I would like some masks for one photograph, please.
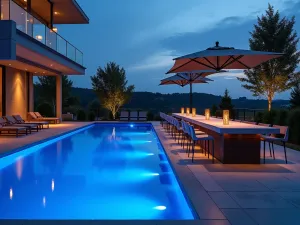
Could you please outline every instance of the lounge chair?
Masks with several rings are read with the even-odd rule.
[[[40,126],[40,128],[44,128],[44,125],[48,127],[46,128],[49,128],[49,122],[45,121],[40,121],[30,122],[26,121],[19,115],[13,115],[13,116],[18,123],[21,124],[36,124]]]
[[[138,119],[138,112],[136,111],[131,111],[130,114],[130,121],[137,121]]]
[[[146,121],[147,119],[147,112],[145,111],[140,111],[139,114],[138,120],[141,121]]]
[[[120,117],[120,121],[128,121],[129,119],[129,112],[127,111],[121,111]]]
[[[27,131],[28,129],[25,127],[9,126],[3,126],[1,123],[0,126],[0,134],[1,136],[3,131],[8,133],[9,135],[11,132],[15,133],[16,137],[20,136],[18,135],[20,134],[24,134],[25,132],[26,136],[28,134]],[[24,131],[24,133],[20,133],[23,131]]]
[[[34,112],[28,112],[28,120],[32,122],[41,121],[51,122],[55,122],[56,121],[52,119],[38,118]]]
[[[24,125],[15,123],[10,121],[11,120],[8,120],[12,118],[9,116],[5,116],[2,118],[0,118],[0,124],[2,124],[4,126],[8,125],[6,126],[19,127],[25,127],[29,132],[31,135],[32,129],[35,129],[35,127],[37,132],[38,130],[38,126],[36,125]]]
[[[36,121],[32,122],[26,121],[19,115],[13,115],[13,116],[18,123],[21,124],[35,124],[39,125],[40,128],[44,128],[44,125],[48,127],[46,128],[49,128],[49,122],[45,121]]]
[[[60,118],[56,117],[44,117],[38,112],[34,112],[34,113],[38,119],[40,119],[46,121],[53,121],[55,124],[60,122]]]
[[[30,134],[32,130],[34,130],[38,132],[40,127],[40,125],[33,123],[24,123],[22,124],[18,123],[18,121],[12,116],[5,116],[4,118],[6,119],[9,125],[17,126],[28,127],[30,130]]]

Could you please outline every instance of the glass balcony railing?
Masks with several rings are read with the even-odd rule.
[[[11,0],[0,0],[1,4],[1,20],[12,20],[16,22],[17,29],[25,33],[33,38],[61,54],[67,57],[78,64],[83,65],[83,53],[63,38],[57,33],[49,28],[39,20],[33,16],[24,9]]]

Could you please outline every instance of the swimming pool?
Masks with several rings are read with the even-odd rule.
[[[0,158],[0,219],[82,219],[86,220],[93,219],[137,219],[180,220],[194,219],[194,214],[185,197],[175,176],[164,151],[151,124],[96,124],[77,130],[70,133],[36,145],[10,155]]]

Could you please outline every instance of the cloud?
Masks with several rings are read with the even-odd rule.
[[[174,62],[173,63],[173,58],[177,57],[176,56],[174,51],[170,50],[166,50],[164,51],[158,52],[141,61],[141,62],[132,66],[129,66],[128,70],[134,71],[149,70],[164,68],[167,68],[172,66]]]
[[[195,32],[200,33],[215,29],[219,29],[219,21],[223,22],[222,26],[227,26],[233,24],[240,24],[248,20],[256,19],[256,17],[264,12],[267,6],[267,1],[257,0],[249,1],[237,10],[231,10],[241,4],[239,0],[224,1],[220,0],[202,1],[193,1],[191,0],[186,4],[189,8],[183,6],[181,11],[174,12],[173,17],[165,17],[160,24],[153,24],[153,27],[149,26],[145,29],[138,32],[133,39],[132,44],[136,44],[174,36],[187,33],[193,33]],[[281,0],[273,0],[272,4],[277,8],[281,8],[287,5]],[[174,2],[173,6],[179,3]],[[170,10],[174,9],[174,7],[170,7]]]
[[[218,78],[231,79],[242,78],[246,77],[243,71],[244,70],[231,70],[230,72],[218,73],[210,75],[209,78]]]

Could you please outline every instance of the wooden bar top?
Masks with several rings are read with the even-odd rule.
[[[216,118],[212,117],[208,120],[207,121],[203,115],[197,115],[193,118],[192,115],[188,116],[186,114],[174,113],[173,112],[173,116],[178,118],[183,119],[188,122],[192,123],[221,134],[278,134],[280,133],[280,129],[278,128],[262,126],[249,124],[236,121],[231,121],[230,120],[229,125],[223,125],[223,120],[221,119]]]

